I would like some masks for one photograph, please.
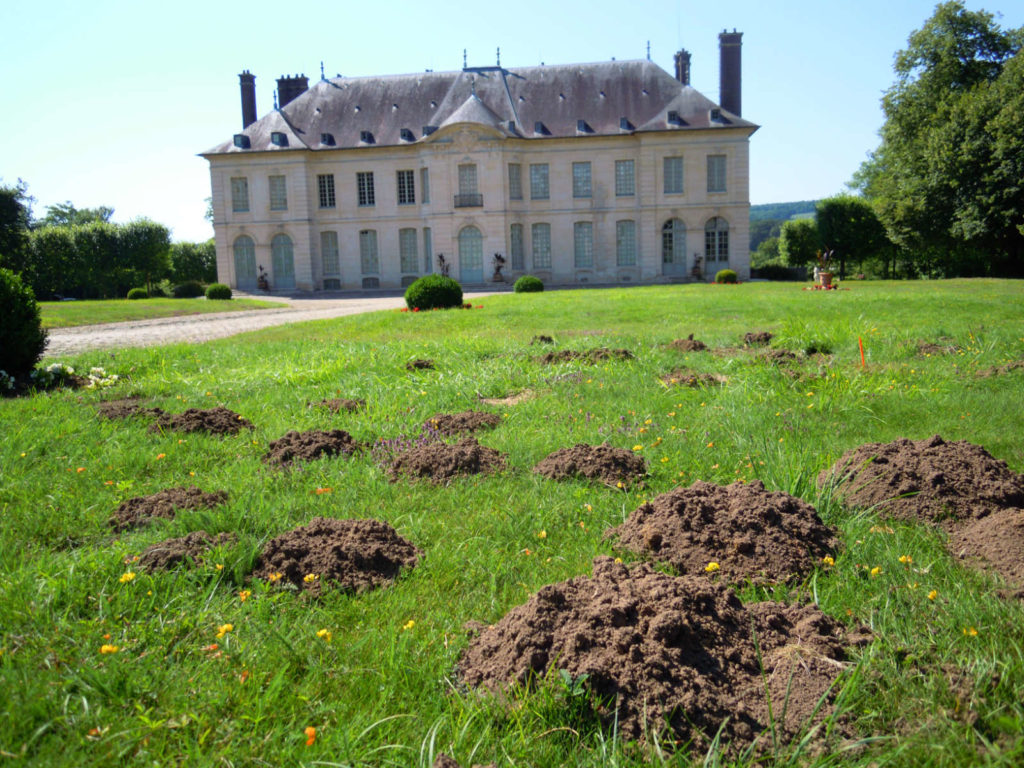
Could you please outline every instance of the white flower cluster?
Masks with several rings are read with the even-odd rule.
[[[37,369],[32,371],[30,375],[33,382],[40,386],[46,387],[52,385],[55,380],[61,379],[74,374],[74,369],[70,366],[60,363],[54,363],[43,369]]]
[[[98,387],[103,388],[115,385],[119,381],[119,377],[116,373],[108,375],[104,369],[100,367],[92,367],[88,375],[89,383],[84,386],[88,389],[93,389]]]
[[[9,390],[14,389],[15,383],[14,377],[9,375],[5,370],[0,369],[0,389],[4,389]]]

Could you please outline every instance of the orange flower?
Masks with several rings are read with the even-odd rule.
[[[314,492],[315,494],[320,495],[332,492],[332,488],[328,487],[317,487]]]
[[[166,454],[162,453],[161,453],[156,456],[157,460],[160,460],[165,458]]]
[[[308,726],[304,729],[304,733],[307,738],[306,742],[306,746],[311,746],[315,742],[316,736],[316,730],[313,726]]]

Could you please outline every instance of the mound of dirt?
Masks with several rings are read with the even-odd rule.
[[[175,515],[177,509],[213,508],[227,502],[228,494],[224,491],[217,491],[210,493],[205,493],[195,486],[166,489],[148,496],[130,498],[119,505],[108,523],[115,531],[119,532],[131,529],[147,523],[154,518],[172,519]]]
[[[695,388],[704,387],[710,387],[723,385],[728,382],[728,377],[719,374],[701,373],[696,373],[682,369],[677,369],[661,377],[661,381],[665,384],[671,386],[686,386]]]
[[[439,753],[431,767],[434,768],[462,768],[462,766],[453,758],[444,753]],[[471,768],[496,768],[496,763],[489,763],[485,765],[477,764],[473,764]]]
[[[435,483],[445,483],[460,475],[487,474],[505,469],[507,455],[479,444],[475,438],[467,437],[454,444],[431,442],[415,445],[394,457],[388,468],[389,477],[393,483],[403,475],[413,479],[423,478]]]
[[[285,582],[313,594],[319,594],[325,588],[337,588],[347,591],[360,592],[391,584],[403,568],[414,568],[423,552],[401,536],[387,523],[371,519],[340,519],[316,517],[309,524],[286,532],[268,542],[257,561],[253,574],[254,578]]]
[[[580,443],[570,448],[560,449],[550,454],[533,468],[533,472],[555,480],[562,480],[579,477],[591,480],[597,480],[610,485],[615,485],[620,482],[627,485],[640,480],[647,475],[646,465],[643,459],[634,452],[604,444],[594,446]]]
[[[980,378],[988,378],[994,376],[1007,374],[1013,371],[1024,368],[1024,360],[1017,360],[1002,365],[979,370],[976,375]]]
[[[1007,507],[1024,507],[1024,475],[1011,471],[1005,462],[994,458],[983,447],[964,441],[947,442],[936,435],[928,439],[917,441],[898,439],[890,443],[866,444],[847,452],[829,469],[822,471],[817,479],[819,487],[835,479],[839,496],[850,507],[876,507],[895,518],[937,522],[979,519]]]
[[[148,408],[141,405],[141,397],[130,397],[122,399],[101,402],[97,406],[97,411],[102,417],[112,420],[118,420],[141,416],[147,416],[158,417],[164,414],[163,410],[157,407]]]
[[[692,333],[685,339],[676,339],[668,346],[681,352],[704,351],[708,349],[707,345],[702,341],[694,339]]]
[[[779,583],[804,578],[827,555],[833,555],[838,542],[832,530],[824,524],[814,508],[802,500],[782,492],[768,492],[760,481],[722,486],[697,480],[688,488],[677,488],[656,497],[634,510],[620,526],[607,530],[605,538],[616,538],[618,547],[670,565],[682,574],[701,575],[712,561],[720,566],[710,574],[727,582]]]
[[[307,407],[313,407],[325,409],[332,413],[349,412],[354,412],[365,408],[366,404],[365,399],[359,398],[354,399],[340,398],[334,398],[330,399],[324,399],[316,403],[310,402]]]
[[[780,365],[794,363],[797,361],[797,355],[792,351],[781,349],[769,349],[755,356],[753,359],[775,365]]]
[[[645,564],[625,566],[607,557],[594,558],[593,575],[546,586],[470,642],[458,663],[458,674],[467,685],[497,692],[512,684],[529,685],[555,667],[576,679],[585,676],[587,687],[608,705],[598,711],[609,724],[615,719],[623,740],[641,739],[666,724],[674,736],[703,750],[724,724],[723,741],[745,744],[760,738],[770,741],[765,680],[770,692],[777,732],[784,738],[793,735],[809,718],[817,721],[829,715],[835,691],[828,690],[843,667],[846,647],[864,642],[863,631],[855,635],[816,608],[762,602],[744,607],[730,588],[697,577],[670,577]],[[756,635],[764,668],[759,664],[752,633]]]
[[[743,338],[743,342],[745,346],[764,346],[770,343],[770,342],[774,335],[769,332],[765,331],[752,331],[745,334]]]
[[[150,430],[155,432],[165,430],[188,432],[204,431],[213,434],[236,434],[243,429],[253,429],[253,424],[240,415],[226,408],[220,406],[210,409],[201,409],[191,408],[179,414],[164,413],[159,416],[154,424],[150,425]]]
[[[470,410],[452,414],[438,414],[427,420],[424,424],[424,428],[445,436],[452,436],[466,432],[472,432],[480,429],[496,427],[501,421],[500,414]]]
[[[214,538],[205,531],[199,530],[178,538],[170,538],[147,547],[139,558],[139,565],[151,570],[169,570],[188,560],[198,564],[202,561],[202,556],[215,546],[234,543],[238,538],[232,533],[220,533]]]
[[[917,345],[917,352],[919,356],[936,356],[954,354],[958,353],[962,349],[956,345],[920,341]]]
[[[608,360],[622,360],[634,358],[633,353],[625,349],[611,349],[602,347],[584,351],[562,350],[550,352],[536,359],[538,363],[551,364],[570,361],[580,361],[588,363],[595,363]]]
[[[1024,588],[1024,509],[1008,508],[967,523],[951,533],[948,547],[954,555],[971,561],[980,560],[982,567],[989,567],[997,573],[1013,588]]]
[[[415,359],[406,363],[405,368],[410,371],[421,370],[430,370],[434,369],[434,362],[429,359]]]
[[[554,344],[554,339],[550,335],[540,334],[534,336],[531,340],[530,344]]]
[[[302,432],[290,431],[280,438],[269,443],[268,450],[263,459],[266,463],[286,466],[295,461],[312,461],[322,456],[349,455],[359,450],[361,446],[344,430],[333,429],[328,431],[310,430]]]

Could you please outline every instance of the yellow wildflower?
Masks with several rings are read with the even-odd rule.
[[[546,530],[542,530],[537,533],[537,538],[541,539],[545,539],[547,536]]]
[[[215,566],[214,566],[217,571],[222,571],[224,567],[224,565],[222,564],[215,564]]]
[[[913,562],[912,557],[907,555],[901,555],[898,559],[900,563],[905,564],[909,564]]]
[[[973,626],[963,628],[963,634],[966,636],[978,636],[978,630]]]
[[[928,599],[933,601],[937,598],[938,594],[937,590],[932,589],[927,595]]]
[[[123,584],[131,581],[135,579],[136,574],[130,571],[122,574],[119,578],[119,582]]]
[[[716,562],[712,561],[706,565],[704,570],[708,573],[712,573],[716,572],[720,570],[720,565]]]
[[[228,633],[232,632],[234,628],[232,623],[228,623],[218,626],[218,630],[215,636],[219,639],[224,637]]]
[[[831,567],[835,565],[835,562],[833,557],[829,555],[825,555],[822,559],[823,564],[828,567]]]
[[[243,590],[239,592],[239,597],[240,601],[245,602],[251,595],[251,590]]]
[[[636,452],[644,450],[643,449],[643,445],[639,444],[633,446],[632,450]]]
[[[403,631],[407,631],[412,629],[415,625],[415,621],[411,619],[404,625],[403,626]]]
[[[100,654],[108,654],[117,653],[119,650],[119,646],[111,644],[103,644],[100,648]]]
[[[275,572],[268,575],[267,580],[272,583],[280,580],[284,575],[280,572]]]
[[[329,630],[325,629],[321,629],[316,632],[317,637],[324,640],[329,643],[332,639],[332,634]]]
[[[319,579],[319,575],[312,573],[308,573],[303,578],[304,583],[311,583]]]
[[[874,577],[880,574],[882,571],[881,567],[877,566],[873,567],[870,571],[870,577]]]

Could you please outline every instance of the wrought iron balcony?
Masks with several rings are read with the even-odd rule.
[[[456,194],[454,197],[454,208],[475,207],[482,207],[483,203],[482,194],[476,193],[470,194]]]

